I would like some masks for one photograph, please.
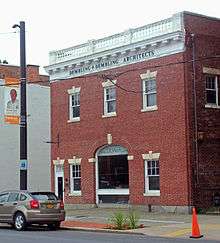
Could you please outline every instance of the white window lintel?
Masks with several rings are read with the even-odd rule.
[[[150,72],[152,71],[148,70],[146,71],[148,72],[141,74],[140,75],[140,76],[142,80],[147,79],[156,78],[157,74],[157,71]]]
[[[81,164],[81,162],[82,158],[78,158],[75,156],[74,155],[72,159],[68,159],[68,163],[71,164]]]
[[[145,160],[150,160],[159,159],[160,155],[160,153],[152,153],[150,150],[150,152],[146,154],[142,154],[142,158]]]
[[[102,82],[102,85],[105,89],[107,87],[114,86],[117,82],[117,80],[113,80],[109,81],[111,80],[107,80],[104,82]]]
[[[77,87],[77,88],[74,86],[72,86],[72,88],[67,90],[68,94],[71,94],[69,95],[80,92],[81,87]]]

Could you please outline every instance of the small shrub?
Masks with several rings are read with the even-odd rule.
[[[110,219],[110,223],[112,224],[114,228],[120,230],[124,229],[125,225],[126,225],[127,219],[122,212],[116,212]]]
[[[135,229],[139,227],[138,223],[140,218],[138,214],[133,211],[129,213],[128,218],[129,227],[132,229]]]

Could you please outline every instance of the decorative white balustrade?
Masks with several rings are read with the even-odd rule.
[[[134,29],[130,29],[121,33],[117,34],[111,36],[96,40],[91,40],[86,43],[69,48],[50,52],[49,57],[50,61],[50,65],[70,60],[98,53],[107,50],[131,44],[158,36],[168,34],[174,32],[183,30],[182,16],[180,12],[167,19],[151,24],[141,27]]]

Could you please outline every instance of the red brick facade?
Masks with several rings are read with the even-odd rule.
[[[205,76],[203,72],[203,67],[214,68],[220,70],[220,59],[215,56],[220,54],[220,20],[184,13],[184,23],[186,31],[186,43],[184,52],[133,64],[111,70],[111,73],[123,73],[117,78],[117,85],[125,89],[138,91],[135,93],[127,92],[119,88],[116,89],[117,104],[116,106],[117,116],[113,117],[103,118],[103,90],[102,83],[106,80],[99,75],[89,75],[51,83],[51,123],[52,141],[56,140],[58,132],[60,137],[60,143],[52,145],[52,161],[58,157],[64,159],[65,197],[65,204],[96,204],[96,190],[95,163],[88,162],[88,158],[95,158],[96,152],[99,148],[107,144],[107,134],[112,134],[112,143],[125,147],[128,151],[128,155],[134,156],[134,160],[129,160],[129,204],[136,205],[187,206],[200,205],[204,202],[205,206],[213,204],[212,198],[215,192],[220,192],[220,108],[205,108]],[[141,155],[149,152],[160,153],[160,196],[148,196],[144,195],[145,176],[144,171],[144,161]],[[157,111],[141,112],[142,106],[142,95],[139,91],[143,90],[140,75],[148,71],[157,71],[156,81],[157,85]],[[81,158],[81,196],[69,196],[69,184],[70,172],[68,160],[74,156]],[[69,96],[67,91],[73,87],[80,87],[80,122],[69,122]],[[196,97],[197,101],[196,110],[196,123],[194,118],[193,73],[192,39],[188,37],[191,33],[195,34],[194,38],[195,50],[195,59],[199,59],[195,64]],[[197,124],[199,138],[197,142],[198,152],[196,156],[195,141],[195,124]],[[52,162],[51,173],[52,188],[54,191],[54,168]]]

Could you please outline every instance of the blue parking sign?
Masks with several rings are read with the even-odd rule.
[[[20,160],[20,170],[27,170],[27,160]]]

